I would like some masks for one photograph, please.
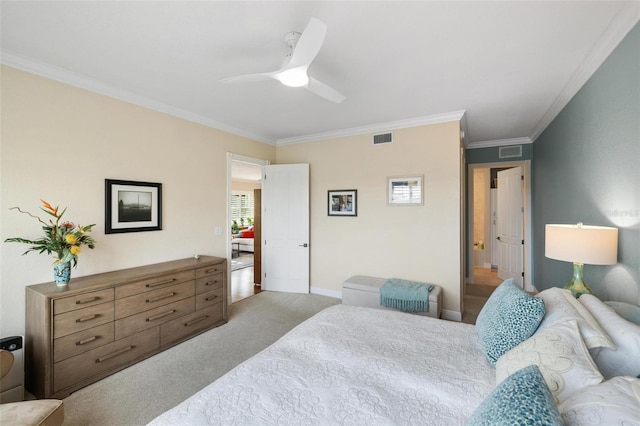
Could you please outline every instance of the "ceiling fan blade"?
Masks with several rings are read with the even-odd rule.
[[[237,76],[225,78],[217,81],[220,83],[226,83],[245,82],[258,81],[262,81],[266,80],[270,78],[274,78],[281,70],[265,73],[257,73]]]
[[[346,97],[334,89],[312,77],[309,77],[309,82],[306,88],[312,92],[324,98],[336,103],[341,103]]]
[[[323,44],[327,28],[323,22],[315,18],[312,18],[300,37],[297,43],[290,61],[286,68],[293,68],[301,66],[308,66],[315,58]]]

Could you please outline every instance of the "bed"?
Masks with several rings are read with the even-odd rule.
[[[323,425],[330,424],[367,425],[406,424],[434,425],[499,424],[496,415],[506,424],[514,424],[533,415],[538,424],[583,424],[584,416],[600,416],[603,424],[621,420],[637,425],[640,419],[640,356],[640,326],[614,321],[614,329],[623,324],[625,336],[610,336],[618,331],[601,327],[596,319],[609,321],[616,313],[597,299],[588,308],[560,289],[547,290],[536,297],[526,294],[513,283],[504,282],[493,294],[479,315],[477,326],[374,308],[338,305],[326,309],[298,326],[272,345],[182,403],[155,419],[150,425],[256,424]],[[601,359],[626,366],[606,379],[600,372],[593,358],[604,350],[616,352],[622,341],[625,348],[614,361]],[[607,403],[602,404],[602,391]]]

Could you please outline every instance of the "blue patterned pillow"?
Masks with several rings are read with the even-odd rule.
[[[521,425],[562,426],[564,423],[554,402],[553,397],[537,365],[531,365],[515,372],[497,386],[477,408],[469,420],[467,426],[503,426]]]
[[[545,313],[544,300],[532,296],[527,293],[510,278],[503,282],[493,293],[480,312],[476,321],[476,329],[484,351],[490,363],[494,366],[498,358],[531,336],[537,329]]]

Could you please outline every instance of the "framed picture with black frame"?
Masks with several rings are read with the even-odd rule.
[[[357,190],[353,189],[349,190],[328,190],[328,216],[349,216],[353,217],[357,216]]]
[[[105,234],[162,230],[162,183],[156,183],[131,181],[123,180],[105,179]]]

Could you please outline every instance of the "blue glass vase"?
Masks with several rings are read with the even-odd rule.
[[[71,265],[69,261],[64,263],[54,263],[54,280],[56,284],[60,286],[64,286],[68,284],[70,280],[71,270]]]

